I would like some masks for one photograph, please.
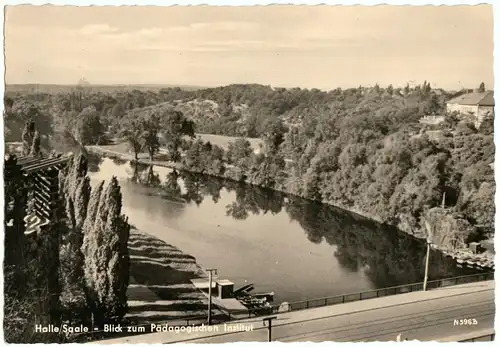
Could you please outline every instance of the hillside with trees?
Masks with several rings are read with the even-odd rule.
[[[461,228],[450,227],[459,239],[457,248],[474,239],[488,237],[493,231],[495,186],[492,165],[494,159],[493,124],[487,124],[478,129],[466,121],[461,121],[454,115],[446,114],[446,101],[466,91],[450,93],[424,84],[399,88],[375,86],[326,91],[295,88],[289,89],[258,85],[240,85],[194,90],[167,88],[156,91],[135,90],[106,93],[78,88],[68,93],[31,95],[9,94],[6,127],[10,139],[14,141],[16,124],[13,120],[31,118],[28,113],[16,105],[28,103],[50,120],[51,132],[45,133],[50,141],[42,146],[43,151],[59,150],[63,143],[83,146],[104,144],[113,139],[127,143],[137,161],[139,152],[146,152],[151,159],[166,155],[166,159],[181,163],[185,169],[283,191],[299,196],[348,209],[415,234],[422,233],[422,218],[442,220],[444,215]],[[194,138],[195,132],[238,137],[226,149]],[[419,119],[426,116],[445,115],[445,122],[437,125],[420,124]],[[256,153],[245,138],[262,138],[265,145],[262,151]]]

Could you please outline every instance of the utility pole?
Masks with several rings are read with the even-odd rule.
[[[265,326],[267,321],[268,331],[268,342],[270,342],[272,341],[272,337],[271,332],[272,334],[272,320],[277,319],[277,316],[273,316],[269,317],[263,318],[264,327]]]
[[[425,269],[424,282],[423,287],[423,291],[426,291],[427,287],[428,275],[429,264],[430,252],[430,248],[431,244],[429,239],[427,239],[427,249],[426,256]]]
[[[212,317],[211,307],[212,305],[212,280],[213,274],[217,275],[217,269],[206,269],[209,275],[209,280],[208,299],[208,325],[211,325]]]
[[[423,287],[423,291],[426,291],[427,289],[428,274],[429,266],[430,250],[432,242],[432,235],[433,235],[431,226],[427,220],[425,220],[425,224],[427,231],[427,236],[426,241],[427,247],[425,265],[425,270]]]

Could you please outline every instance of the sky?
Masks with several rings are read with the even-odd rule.
[[[75,84],[83,77],[92,84],[156,84],[214,86],[236,83],[258,83],[277,86],[327,89],[374,85],[402,86],[408,82],[430,81],[432,86],[448,89],[473,88],[484,82],[488,88],[493,88],[493,7],[489,5],[465,6],[291,6],[219,7],[215,6],[133,7],[20,6],[7,6],[5,16],[5,48],[6,84]]]

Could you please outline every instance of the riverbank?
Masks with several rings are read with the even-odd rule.
[[[464,263],[465,266],[489,269],[494,269],[494,253],[492,249],[479,254],[473,254],[470,249],[461,249],[451,250],[445,247],[440,247],[438,244],[435,249],[450,257],[456,259],[458,263]],[[87,147],[90,152],[110,158],[118,158],[122,160],[135,160],[135,157],[128,150],[125,143],[105,146],[89,146]],[[160,151],[155,160],[151,161],[146,154],[140,154],[138,162],[147,165],[153,165],[181,170],[191,171],[188,169],[184,168],[182,164],[170,162],[166,160],[165,152]],[[350,207],[334,205],[334,206],[380,223],[384,223],[379,218],[368,213]],[[425,239],[425,233],[420,230],[415,230],[412,228],[405,228],[400,225],[394,225],[402,231],[415,237],[421,239]],[[232,179],[224,175],[219,177],[225,179]],[[285,189],[278,190],[284,193],[289,194]],[[322,201],[323,204],[331,205],[326,201]]]
[[[105,145],[98,145],[100,146],[92,145],[86,146],[86,148],[89,152],[107,157],[107,158],[124,160],[129,161],[136,161],[135,156],[129,151],[124,143],[119,144]],[[167,160],[164,150],[160,149],[160,153],[156,155],[156,159],[152,161],[146,153],[140,153],[137,160],[140,164],[151,165],[170,168],[179,170],[183,168],[181,164],[173,162]]]

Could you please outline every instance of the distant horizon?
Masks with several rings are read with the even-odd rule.
[[[486,90],[494,90],[494,80],[490,87],[490,85],[483,81],[479,81],[474,85],[457,84],[455,87],[445,87],[424,78],[420,81],[411,80],[400,84],[393,83],[383,84],[376,82],[375,83],[343,85],[333,85],[330,87],[321,87],[294,85],[283,85],[259,82],[230,82],[223,84],[215,84],[209,85],[182,83],[132,83],[134,82],[128,83],[123,82],[119,83],[91,83],[87,84],[69,83],[58,83],[44,82],[40,83],[36,82],[16,83],[8,83],[5,81],[6,86],[22,85],[69,86],[81,86],[85,87],[98,86],[141,86],[174,87],[213,88],[224,87],[232,85],[256,85],[269,86],[273,88],[279,88],[292,89],[296,88],[305,89],[316,89],[324,91],[334,90],[338,88],[345,89],[349,89],[361,87],[368,88],[377,85],[382,88],[385,88],[391,85],[395,88],[404,88],[407,84],[411,87],[421,85],[426,81],[426,82],[430,83],[432,89],[452,90],[477,89],[481,83],[485,83]]]
[[[278,88],[301,88],[326,90],[374,85],[404,86],[408,82],[414,81],[419,84],[428,79],[433,87],[454,90],[478,86],[483,81],[489,88],[494,84],[493,61],[493,6],[488,4],[470,6],[396,6],[392,5],[366,6],[295,6],[291,5],[242,7],[194,6],[152,7],[148,6],[92,7],[18,5],[5,7],[5,81],[9,84],[45,84],[70,85],[83,77],[97,85],[163,85],[165,80],[170,85],[201,86],[208,88],[233,84],[252,84],[271,85]]]
[[[272,88],[295,89],[297,88],[310,90],[315,89],[327,92],[339,88],[343,90],[358,88],[373,88],[378,83],[372,84],[355,86],[355,87],[338,86],[327,89],[322,88],[295,86],[283,86],[250,82],[252,83],[232,83],[221,85],[212,85],[214,86],[201,85],[158,83],[101,83],[95,84],[91,83],[83,85],[76,83],[5,83],[5,87],[14,86],[44,86],[81,87],[85,88],[98,87],[122,87],[127,86],[173,88],[180,87],[203,89],[208,89],[226,87],[233,85],[259,85]],[[431,86],[432,89],[439,89],[445,91],[455,91],[477,89],[481,82],[474,86],[464,86],[460,88],[444,88],[427,81]],[[404,88],[407,84],[401,85],[393,85],[395,84],[382,85],[378,84],[380,88],[386,88],[390,85],[395,89]],[[411,88],[424,84],[424,79],[421,83],[408,83]],[[494,91],[494,86],[488,86],[485,82],[485,91]]]

